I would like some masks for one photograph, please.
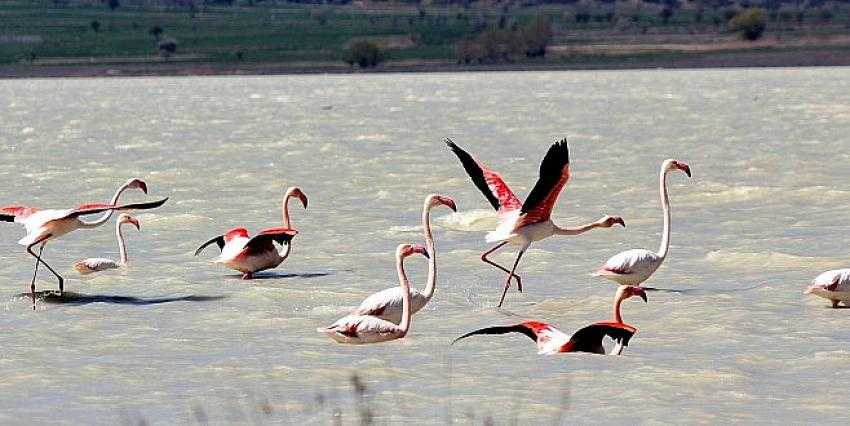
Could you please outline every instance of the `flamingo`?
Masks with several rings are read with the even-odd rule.
[[[400,325],[375,316],[367,315],[350,314],[338,320],[326,328],[318,328],[317,331],[327,335],[332,339],[340,343],[357,344],[375,343],[403,338],[409,332],[412,316],[412,304],[409,281],[405,273],[403,263],[405,258],[416,253],[429,257],[427,249],[421,245],[401,244],[396,249],[396,263],[400,287],[403,295],[402,312],[402,317]]]
[[[59,296],[64,292],[64,278],[42,259],[43,250],[49,240],[56,239],[77,229],[86,229],[99,227],[106,223],[114,211],[140,210],[157,208],[164,204],[168,198],[152,202],[116,205],[120,196],[126,189],[137,188],[147,194],[147,185],[139,179],[132,179],[120,186],[108,204],[84,204],[72,209],[60,209],[40,210],[36,208],[17,205],[0,208],[0,221],[22,223],[28,234],[17,242],[25,246],[28,253],[36,259],[33,277],[30,288],[33,304],[35,310],[35,281],[39,264],[43,264],[57,278],[59,285]],[[103,213],[102,217],[90,222],[82,220],[81,216]],[[32,248],[40,243],[39,255],[33,253]]]
[[[136,218],[122,212],[118,217],[115,228],[116,238],[118,243],[119,255],[120,260],[116,262],[115,260],[106,258],[90,258],[79,261],[74,264],[74,268],[81,274],[85,275],[106,270],[115,269],[125,266],[128,261],[128,256],[126,250],[125,243],[121,229],[122,224],[131,224],[135,226],[137,230],[140,230],[140,223]]]
[[[830,300],[833,308],[837,308],[840,301],[846,306],[850,306],[850,269],[839,269],[824,272],[819,275],[813,280],[808,288],[804,292],[804,294],[812,294]]]
[[[252,279],[254,273],[265,270],[276,268],[287,258],[291,251],[291,240],[299,232],[291,227],[288,207],[288,203],[291,198],[298,198],[306,211],[308,203],[306,195],[297,187],[289,187],[285,194],[282,203],[283,226],[261,230],[255,237],[249,237],[248,231],[244,228],[234,228],[221,235],[214,237],[203,244],[195,251],[195,256],[199,255],[208,245],[215,243],[220,249],[222,254],[214,261],[243,273],[242,280]],[[275,242],[285,246],[284,252],[279,252],[275,246]]]
[[[538,354],[547,355],[569,352],[587,352],[604,355],[603,339],[607,336],[613,339],[616,343],[610,354],[620,356],[637,329],[633,326],[623,322],[620,310],[620,306],[623,301],[631,297],[637,296],[647,302],[647,297],[644,289],[636,286],[620,286],[614,296],[613,321],[602,321],[583,327],[570,336],[548,324],[536,321],[528,321],[515,325],[490,327],[477,330],[466,334],[455,339],[452,344],[462,339],[479,334],[504,334],[514,332],[522,333],[537,342]]]
[[[639,286],[649,278],[662,264],[668,253],[671,229],[671,217],[666,180],[667,173],[675,169],[684,172],[690,179],[691,175],[690,167],[685,163],[677,160],[667,159],[662,163],[660,171],[660,188],[662,207],[664,214],[662,237],[658,253],[643,249],[633,249],[625,251],[613,256],[599,269],[591,275],[602,277],[616,282],[622,285]]]
[[[431,299],[435,293],[436,271],[436,264],[435,247],[430,225],[430,212],[433,207],[443,205],[456,212],[456,204],[451,198],[436,194],[431,194],[425,198],[422,213],[422,223],[426,246],[429,256],[429,267],[426,288],[421,292],[415,289],[410,289],[412,312],[414,314],[423,308]],[[399,287],[393,287],[376,293],[368,297],[352,313],[356,315],[365,315],[374,316],[398,324],[402,318],[404,291]]]
[[[519,261],[532,243],[556,235],[578,235],[595,228],[609,228],[616,224],[626,227],[623,218],[616,216],[605,216],[598,220],[581,226],[565,228],[555,224],[550,217],[561,191],[569,179],[569,151],[566,139],[554,143],[549,149],[540,165],[539,178],[524,203],[520,202],[498,173],[491,170],[454,143],[451,139],[447,139],[446,143],[459,159],[474,184],[482,192],[499,215],[500,222],[496,230],[487,234],[486,239],[488,243],[498,242],[498,244],[481,255],[481,260],[503,271],[508,274],[498,306],[501,307],[512,278],[516,278],[518,291],[522,291],[521,277],[515,274]],[[521,247],[511,270],[490,260],[487,256],[509,243]]]

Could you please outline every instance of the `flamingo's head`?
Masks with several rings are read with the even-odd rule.
[[[625,228],[626,226],[624,221],[622,217],[616,216],[605,216],[601,221],[602,227],[609,228],[617,224],[618,224]]]
[[[121,213],[118,218],[118,221],[119,225],[122,224],[127,223],[131,224],[135,226],[137,230],[140,230],[140,222],[134,217],[130,215],[125,213]]]
[[[814,294],[826,292],[835,292],[838,288],[838,282],[826,283],[813,283],[804,291],[804,294]]]
[[[305,210],[307,209],[308,203],[308,199],[306,195],[302,191],[299,187],[291,187],[287,190],[286,197],[295,197],[299,199]]]
[[[681,161],[672,159],[669,159],[665,161],[664,171],[668,171],[675,170],[679,170],[685,173],[688,177],[692,177],[689,165]]]
[[[404,244],[400,244],[397,249],[397,254],[400,258],[404,258],[412,255],[417,253],[422,255],[428,258],[430,257],[425,247],[421,245]]]
[[[620,290],[621,292],[621,300],[625,300],[632,297],[640,297],[646,304],[648,301],[647,296],[645,290],[638,286],[622,286]]]
[[[449,197],[437,194],[430,194],[426,199],[426,203],[429,208],[434,207],[440,205],[444,205],[452,210],[452,211],[457,212],[457,209],[455,201]]]
[[[148,189],[146,183],[140,179],[134,178],[127,181],[124,185],[125,188],[130,189],[140,189],[146,194],[148,193]]]

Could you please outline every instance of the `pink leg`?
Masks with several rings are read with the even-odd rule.
[[[501,307],[505,298],[508,289],[510,285],[510,277],[514,275],[514,272],[517,267],[519,262],[525,251],[528,247],[523,247],[519,252],[512,269],[509,273],[508,279],[506,280],[502,294],[499,302],[498,307]]]
[[[483,253],[481,256],[482,261],[496,267],[501,270],[509,274],[509,280],[511,277],[516,278],[519,293],[523,291],[522,286],[521,277],[515,274],[511,274],[511,271],[504,267],[488,259],[487,256],[492,253],[509,243],[506,241],[501,243],[500,243],[488,251]]]
[[[59,294],[61,295],[64,290],[64,278],[55,271],[51,266],[41,259],[41,255],[46,244],[46,240],[52,235],[48,235],[28,246],[27,247],[27,252],[31,255],[36,258],[36,268],[31,286],[31,291],[34,305],[35,301],[35,276],[37,272],[37,267],[38,263],[44,264],[47,269],[56,276],[59,282]],[[37,255],[32,251],[32,247],[40,243],[41,245],[39,255]]]
[[[253,278],[252,273],[250,272],[245,272],[241,278],[243,280],[249,280]]]

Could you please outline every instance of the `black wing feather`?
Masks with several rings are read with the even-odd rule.
[[[569,164],[569,150],[566,138],[565,138],[551,145],[540,165],[539,178],[535,185],[523,204],[521,213],[527,213],[537,207],[537,205],[545,200],[554,186],[558,183],[561,178],[564,167]]]
[[[498,198],[493,194],[486,181],[483,171],[476,161],[471,155],[454,143],[451,139],[447,138],[445,143],[459,159],[465,170],[475,185],[484,195],[494,209],[499,210],[500,206]]]
[[[530,329],[521,324],[508,326],[497,326],[485,328],[473,331],[463,335],[455,339],[452,344],[460,340],[474,335],[485,334],[505,334],[515,332],[523,334],[527,336],[536,342],[537,338],[536,334]]]
[[[213,243],[217,244],[221,251],[225,245],[224,235],[220,235],[213,238],[204,243],[198,248],[194,254],[196,256],[200,254],[206,247]]]
[[[617,341],[621,341],[623,346],[627,346],[634,332],[625,329],[602,324],[593,324],[582,328],[572,335],[570,341],[574,343],[572,351],[579,352],[604,353],[604,349],[602,349],[602,342],[605,336],[607,336]]]

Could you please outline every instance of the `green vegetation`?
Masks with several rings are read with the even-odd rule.
[[[388,65],[418,61],[449,66],[456,64],[580,64],[589,57],[614,62],[687,52],[687,46],[729,44],[738,31],[750,40],[761,38],[795,43],[793,49],[807,49],[807,40],[846,35],[850,22],[850,2],[835,0],[650,0],[625,2],[612,0],[529,0],[514,2],[439,0],[421,4],[413,0],[347,4],[347,0],[336,0],[326,5],[273,0],[0,0],[0,66],[32,67],[68,64],[81,66],[162,63],[161,54],[172,63],[235,64],[250,66],[265,64],[298,64],[303,67],[320,66],[345,67],[346,62],[370,68],[383,60]],[[655,51],[646,46],[674,46],[676,50]]]
[[[759,8],[750,8],[740,12],[732,19],[731,24],[732,29],[741,33],[742,37],[748,40],[756,40],[761,37],[766,27],[767,20],[764,11]]]

